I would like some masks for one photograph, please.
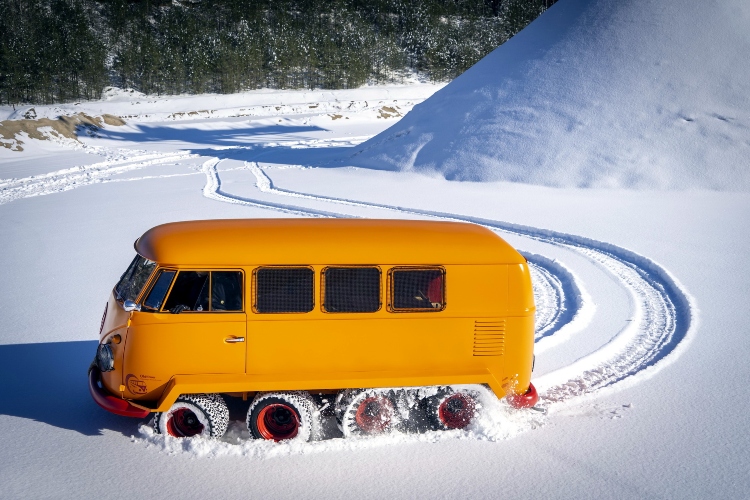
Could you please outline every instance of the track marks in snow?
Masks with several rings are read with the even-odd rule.
[[[206,177],[206,185],[204,186],[203,193],[205,197],[226,203],[235,204],[278,211],[285,214],[308,217],[337,217],[338,214],[314,210],[302,209],[287,205],[274,203],[269,203],[245,198],[238,196],[225,193],[221,188],[221,182],[217,168],[217,166],[222,160],[218,158],[213,158],[203,163],[202,170]]]
[[[587,326],[592,319],[595,309],[593,301],[585,290],[581,281],[565,266],[556,260],[540,255],[525,252],[521,252],[528,261],[534,286],[535,304],[537,309],[535,321],[535,352],[538,354],[544,350],[569,338],[570,334],[581,330]]]
[[[698,326],[697,308],[691,296],[669,272],[653,261],[632,251],[600,241],[553,231],[474,217],[331,197],[278,189],[257,162],[245,162],[245,166],[255,177],[255,185],[261,193],[324,204],[381,210],[405,216],[470,222],[483,225],[497,232],[522,236],[577,252],[612,275],[631,296],[633,307],[630,323],[598,349],[564,368],[534,379],[541,396],[541,406],[553,406],[557,403],[573,402],[608,389],[634,384],[674,360],[687,345]],[[536,335],[538,353],[566,340],[572,333],[584,330],[594,314],[593,302],[575,275],[561,263],[541,255],[527,254],[537,288],[537,299],[540,307]],[[198,156],[190,153],[148,153],[139,152],[96,163],[25,178],[0,181],[0,204],[27,197],[46,195],[96,183],[155,178],[194,174],[157,175],[126,179],[112,179],[117,175],[133,170],[172,163]],[[341,212],[307,208],[294,203],[278,203],[237,196],[223,190],[218,168],[221,158],[210,158],[202,164],[201,171],[206,177],[203,196],[217,201],[267,209],[295,216],[335,217],[350,216]]]
[[[649,376],[675,358],[687,345],[698,325],[697,308],[692,297],[668,271],[653,261],[632,251],[604,242],[560,232],[480,218],[330,197],[313,195],[274,188],[271,180],[256,162],[245,162],[256,179],[256,187],[262,192],[288,197],[344,205],[393,211],[405,215],[475,223],[497,231],[530,238],[577,252],[609,272],[631,295],[634,307],[630,324],[599,349],[566,367],[536,379],[535,383],[540,391],[542,406],[588,396],[627,381],[635,384],[640,378]],[[536,333],[540,345],[551,344],[546,339],[563,332],[569,326],[568,333],[583,328],[593,315],[593,305],[572,274],[562,266],[547,258],[530,256],[538,277],[542,277],[560,306],[559,312],[543,318],[542,328]],[[303,214],[324,215],[318,211],[282,204],[283,210]],[[339,213],[326,212],[324,216],[345,216]],[[222,197],[235,199],[232,195],[222,192]],[[212,186],[207,185],[208,193],[214,192]],[[243,197],[244,202],[255,203]]]
[[[190,153],[150,153],[142,154],[128,154],[123,157],[110,159],[89,165],[73,167],[52,172],[18,179],[9,179],[0,181],[0,205],[19,199],[62,192],[97,183],[107,182],[114,176],[130,171],[158,165],[172,164],[176,162],[198,156]]]

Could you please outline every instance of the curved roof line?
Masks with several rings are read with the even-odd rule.
[[[410,265],[445,264],[515,264],[524,262],[523,257],[505,241],[487,228],[468,223],[414,220],[332,219],[232,219],[177,222],[160,225],[148,230],[135,243],[135,249],[141,255],[162,265],[197,266],[286,265],[310,265],[319,264],[342,265],[365,264]]]

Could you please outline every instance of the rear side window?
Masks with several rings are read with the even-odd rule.
[[[259,313],[302,313],[312,311],[314,306],[314,272],[311,268],[303,267],[289,267],[283,268],[268,267],[257,269],[254,274],[255,288],[255,297],[254,310]]]
[[[390,272],[390,309],[395,312],[404,311],[442,311],[445,306],[445,271],[441,268],[393,268]]]
[[[374,312],[380,310],[380,291],[381,273],[378,267],[330,267],[323,270],[323,283],[324,293],[323,304],[325,312]]]

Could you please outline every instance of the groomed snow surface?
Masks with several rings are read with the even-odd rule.
[[[127,123],[79,134],[80,142],[51,136],[49,141],[22,137],[24,152],[0,148],[0,251],[4,278],[0,280],[0,370],[7,391],[0,397],[0,498],[94,498],[147,496],[168,498],[744,498],[749,488],[750,439],[746,431],[750,266],[745,262],[750,247],[750,199],[739,173],[733,185],[700,183],[703,171],[725,169],[750,142],[746,127],[725,134],[728,146],[722,149],[715,135],[721,133],[706,117],[701,156],[694,150],[655,148],[656,136],[671,133],[669,123],[651,124],[647,135],[640,135],[642,112],[661,99],[666,110],[691,80],[684,71],[650,72],[652,54],[637,47],[652,46],[665,60],[707,59],[690,67],[711,66],[692,83],[697,90],[695,106],[709,106],[729,95],[715,91],[728,77],[717,69],[729,64],[716,56],[738,22],[748,26],[747,9],[741,3],[561,1],[510,42],[446,87],[418,83],[337,92],[253,92],[234,96],[146,97],[111,89],[106,100],[34,109],[35,116],[54,118],[58,113],[124,116]],[[88,394],[86,372],[95,350],[101,310],[113,284],[133,257],[133,240],[158,223],[232,217],[364,217],[466,220],[492,228],[530,260],[537,306],[535,383],[542,397],[537,409],[519,411],[485,394],[482,417],[464,431],[399,434],[344,440],[333,432],[310,444],[252,441],[234,404],[228,434],[219,442],[200,438],[181,440],[154,434],[147,422],[112,416],[95,405]],[[512,112],[507,134],[519,133],[510,149],[491,142],[496,135],[486,124],[469,131],[462,123],[468,101],[485,109],[522,102],[542,114],[562,108],[588,127],[593,114],[574,89],[597,85],[614,70],[621,77],[654,79],[639,99],[607,101],[606,109],[635,112],[631,121],[621,122],[621,142],[607,142],[612,159],[625,158],[630,150],[641,155],[635,166],[650,175],[604,182],[596,156],[609,132],[575,136],[575,130]],[[397,156],[419,144],[426,130],[435,137],[423,150],[458,169],[361,167],[358,160],[377,150]],[[544,77],[554,73],[567,91],[496,94],[483,104],[475,99],[491,81],[544,87]],[[543,137],[551,152],[576,149],[590,164],[558,154],[554,176],[523,155]],[[471,158],[508,154],[505,163],[491,163],[491,171],[527,165],[523,178],[478,176]],[[749,123],[742,99],[725,103],[737,126]],[[693,22],[692,33],[714,49],[682,44],[680,26]],[[32,107],[0,109],[0,117],[22,119]],[[627,74],[615,63],[634,51]],[[718,26],[715,38],[694,34]],[[464,141],[449,151],[428,148]],[[583,169],[595,182],[576,181]],[[685,184],[653,181],[659,179],[689,179]],[[539,130],[522,141],[521,130]],[[595,66],[613,61],[608,72]],[[738,90],[747,82],[728,80]]]

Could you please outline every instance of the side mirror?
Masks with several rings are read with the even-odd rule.
[[[125,300],[123,304],[123,309],[127,312],[135,311],[139,311],[141,310],[141,306],[133,301],[129,300]]]

